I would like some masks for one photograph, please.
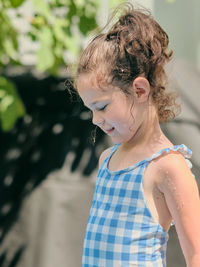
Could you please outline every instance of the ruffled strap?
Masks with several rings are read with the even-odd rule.
[[[192,167],[192,163],[187,159],[191,157],[192,153],[192,151],[187,147],[183,144],[179,145],[177,145],[173,147],[169,148],[165,148],[155,153],[149,157],[127,168],[120,171],[120,172],[124,172],[125,171],[130,170],[139,166],[142,164],[147,164],[152,160],[158,157],[164,153],[168,153],[171,151],[179,151],[185,158],[189,168],[191,169]],[[116,144],[110,148],[110,152],[109,154],[104,161],[105,166],[107,167],[107,163],[112,155],[117,150],[120,145],[121,144]],[[115,172],[114,172],[112,173],[117,173]]]
[[[181,153],[186,159],[186,161],[188,165],[189,169],[190,168],[192,167],[192,163],[187,159],[190,158],[192,156],[192,152],[188,147],[183,144],[179,145],[175,145],[174,147],[169,148],[165,148],[155,153],[146,160],[149,161],[150,161],[156,158],[157,158],[164,153],[169,153],[171,151],[177,151]]]

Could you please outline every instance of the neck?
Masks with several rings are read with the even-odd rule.
[[[135,135],[131,140],[127,142],[122,144],[123,148],[127,150],[134,149],[132,148],[142,151],[145,149],[146,151],[149,150],[158,149],[164,145],[172,145],[171,143],[164,134],[161,129],[160,126],[157,114],[155,107],[151,107],[148,113],[148,115],[138,129],[138,130]]]

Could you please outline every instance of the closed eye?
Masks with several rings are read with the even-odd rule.
[[[105,110],[108,104],[107,104],[102,107],[95,108],[97,109],[95,110],[101,111]]]

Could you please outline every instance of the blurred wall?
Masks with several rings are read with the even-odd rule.
[[[174,52],[174,57],[184,59],[188,61],[200,71],[200,17],[199,13],[200,7],[200,0],[148,0],[129,0],[135,5],[141,5],[149,9],[152,13],[155,18],[168,34],[170,39],[170,45]]]
[[[184,59],[190,62],[200,70],[200,17],[199,13],[200,9],[200,0],[176,0],[172,1],[168,0],[154,0],[154,8],[153,12],[156,19],[166,31],[168,33],[170,40],[170,45],[174,51],[174,57]]]

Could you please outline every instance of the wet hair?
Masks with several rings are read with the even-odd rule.
[[[123,13],[110,29],[105,32],[98,35],[92,40],[82,54],[78,65],[77,74],[77,78],[83,74],[95,73],[96,83],[101,87],[110,85],[119,87],[126,95],[131,94],[130,90],[133,80],[139,76],[143,76],[149,81],[151,88],[151,94],[153,102],[157,109],[157,113],[160,121],[165,122],[176,116],[176,110],[179,110],[179,106],[176,102],[176,94],[166,91],[167,77],[164,67],[167,62],[172,58],[173,51],[168,49],[169,39],[167,34],[154,19],[149,11],[142,9],[134,9],[133,4],[127,3],[124,7]],[[121,5],[118,9],[122,9]]]

